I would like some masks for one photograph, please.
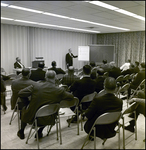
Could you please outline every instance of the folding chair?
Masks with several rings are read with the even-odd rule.
[[[127,83],[124,85],[120,88],[119,88],[118,92],[118,96],[120,99],[120,95],[122,92],[124,96],[124,93],[126,95],[127,103],[127,108],[128,106],[128,90],[130,86],[130,83]]]
[[[129,138],[134,134],[135,134],[135,140],[137,140],[137,124],[136,117],[136,113],[135,109],[137,108],[138,104],[139,103],[134,102],[134,103],[130,105],[127,109],[122,112],[122,117],[121,115],[122,120],[123,134],[123,149],[125,149],[125,140]],[[135,128],[134,133],[130,134],[131,135],[126,138],[125,137],[125,127],[124,129],[125,124],[129,122],[130,121],[133,120],[135,121]],[[132,111],[134,114],[134,118],[129,118],[127,115],[131,113]],[[127,120],[128,118],[128,121],[125,122],[125,118]]]
[[[93,92],[93,93],[87,95],[83,97],[80,103],[79,108],[80,106],[81,120],[81,131],[83,131],[83,120],[82,119],[84,110],[82,108],[82,104],[84,103],[91,102],[97,94],[97,92]]]
[[[145,79],[142,81],[141,82],[137,88],[136,89],[136,90],[131,89],[133,90],[133,93],[131,94],[129,99],[133,98],[136,94],[138,90],[142,90],[144,88],[145,90]]]
[[[99,125],[105,125],[110,124],[116,122],[118,122],[118,128],[116,132],[119,133],[118,136],[119,134],[118,139],[118,147],[120,150],[120,125],[119,120],[121,116],[122,113],[120,112],[109,112],[105,113],[99,116],[95,121],[91,129],[90,130],[90,131],[85,140],[85,141],[82,146],[81,149],[84,149],[82,148],[86,145],[85,144],[87,145],[88,143],[86,144],[86,143],[89,139],[90,133],[91,135],[92,129],[94,132],[94,149],[96,149],[96,127],[94,126]],[[104,145],[104,144],[107,139],[104,139],[102,145]]]
[[[9,123],[10,126],[12,122],[15,118],[17,115],[18,123],[18,128],[20,131],[20,108],[19,107],[21,103],[21,99],[19,98],[18,97],[16,104],[15,103],[15,108],[14,109]],[[14,115],[15,113],[16,111],[16,115]]]
[[[67,108],[71,109],[69,108],[75,106],[75,109],[73,113],[76,115],[77,115],[77,135],[79,135],[79,124],[78,113],[78,109],[79,99],[76,97],[74,97],[74,99],[70,101],[66,100],[62,100],[60,103],[60,108],[64,108],[62,109]],[[71,122],[73,118],[73,114],[72,117],[70,121],[68,123],[68,127],[70,127]],[[64,117],[68,116],[69,118],[70,114],[66,114],[61,116],[63,117],[66,116]]]
[[[29,139],[33,136],[30,137],[31,132],[35,125],[35,129],[34,133],[35,132],[37,136],[36,135],[37,139],[37,145],[39,150],[39,144],[38,133],[37,131],[38,127],[42,127],[40,126],[38,126],[39,122],[38,121],[39,118],[52,115],[57,113],[57,118],[55,120],[56,127],[57,139],[58,141],[58,125],[59,123],[59,128],[60,138],[61,140],[61,134],[60,123],[60,119],[58,111],[59,111],[60,105],[56,103],[57,104],[49,104],[45,105],[38,109],[35,115],[34,120],[33,122],[27,138],[26,143],[27,144]],[[53,125],[50,125],[50,129],[49,131],[50,131]],[[44,125],[41,126],[49,125],[46,121],[46,124]],[[60,144],[62,144],[61,141],[60,139]]]
[[[117,77],[116,80],[117,86],[118,88],[122,86],[123,84],[124,75],[121,75]]]
[[[131,74],[126,74],[123,78],[123,84],[129,83],[130,75]]]

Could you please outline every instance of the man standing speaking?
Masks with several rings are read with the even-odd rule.
[[[73,58],[77,58],[79,56],[74,56],[72,53],[71,47],[68,51],[68,53],[66,55],[66,63],[67,69],[69,66],[73,66]]]

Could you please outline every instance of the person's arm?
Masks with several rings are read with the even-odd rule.
[[[141,98],[131,98],[133,99],[129,100],[129,104],[133,104],[131,103],[135,102],[145,105],[145,99]]]
[[[77,58],[78,56],[76,54],[76,56],[71,53],[71,54],[73,58]]]
[[[27,97],[31,96],[33,89],[34,88],[33,85],[31,85],[25,88],[20,90],[18,94],[18,97],[21,97],[19,98],[23,97]]]
[[[97,108],[97,104],[96,103],[97,99],[94,98],[91,103],[90,105],[86,110],[84,114],[88,119],[92,119],[93,118],[95,114],[97,114],[98,109]]]

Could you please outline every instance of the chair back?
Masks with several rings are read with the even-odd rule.
[[[135,102],[131,104],[127,109],[123,111],[122,115],[128,114],[132,112],[136,109],[139,104]]]
[[[126,74],[123,78],[124,81],[128,81],[130,78],[130,74]]]
[[[116,78],[116,82],[120,82],[123,81],[124,75],[121,75]]]
[[[35,118],[40,117],[48,116],[56,113],[59,111],[60,106],[57,102],[56,104],[48,104],[43,106],[38,109],[36,113]]]
[[[58,78],[59,80],[63,78],[64,74],[57,74],[56,76],[57,80]]]
[[[124,92],[127,91],[130,86],[130,84],[128,83],[124,85],[119,89],[118,93]]]
[[[85,102],[89,102],[92,101],[97,94],[97,92],[93,92],[93,93],[86,95],[82,98],[81,103]]]
[[[122,113],[120,112],[108,112],[106,113],[105,113],[101,115],[95,120],[94,125],[98,125],[109,124],[119,121],[120,118]]]
[[[78,106],[79,100],[77,97],[74,97],[74,99],[70,101],[66,100],[62,100],[60,103],[60,108],[67,108],[75,106]]]

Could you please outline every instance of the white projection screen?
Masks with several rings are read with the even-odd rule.
[[[78,46],[78,60],[81,61],[89,61],[89,46]]]

